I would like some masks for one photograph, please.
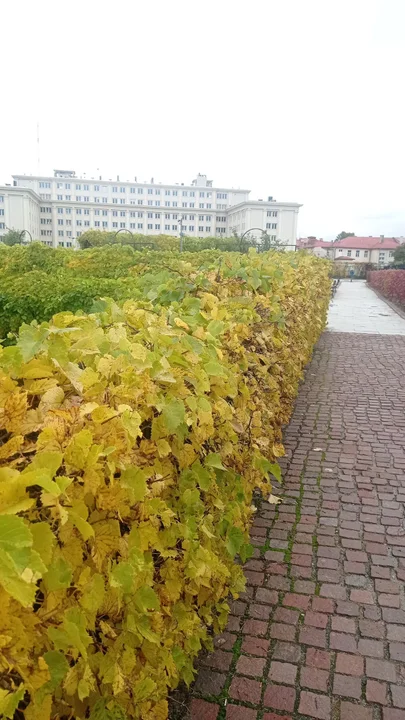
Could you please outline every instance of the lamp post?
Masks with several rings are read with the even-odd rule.
[[[23,229],[20,234],[20,239],[22,242],[22,236],[26,233],[28,234],[30,238],[30,242],[32,242],[32,236],[30,232],[28,231],[29,230]]]
[[[131,237],[133,237],[133,233],[129,230],[125,228],[120,228],[120,229],[116,231],[113,237],[113,241],[119,233],[123,232],[127,232],[131,234]]]
[[[180,252],[184,251],[183,250],[183,216],[182,214],[180,218],[178,221],[180,232]]]

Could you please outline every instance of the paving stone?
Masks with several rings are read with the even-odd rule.
[[[298,711],[300,714],[308,716],[312,718],[317,718],[321,720],[330,720],[331,706],[330,698],[326,695],[322,695],[307,691],[302,691],[300,695],[299,707]]]
[[[191,720],[216,720],[217,718],[220,707],[219,705],[207,702],[201,699],[192,699],[190,707],[190,716]]]
[[[236,700],[247,702],[253,704],[257,704],[260,702],[261,690],[261,684],[259,681],[239,676],[234,676],[232,680],[229,692],[230,697]]]
[[[285,663],[276,661],[272,661],[269,672],[269,678],[272,682],[283,683],[289,685],[294,685],[296,680],[297,672],[297,666],[289,663]]]
[[[292,712],[294,708],[296,693],[295,689],[293,688],[280,685],[268,685],[264,695],[264,706],[271,709]]]

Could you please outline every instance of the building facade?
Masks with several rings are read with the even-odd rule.
[[[89,179],[77,177],[74,171],[55,170],[52,177],[13,175],[13,185],[0,186],[0,241],[9,228],[28,231],[32,237],[55,247],[75,247],[81,234],[90,229],[113,231],[125,230],[146,235],[165,234],[179,236],[181,228],[185,235],[197,237],[227,236],[235,232],[240,234],[255,226],[260,228],[251,234],[261,237],[261,231],[267,232],[271,238],[286,244],[295,245],[297,233],[297,219],[300,205],[296,203],[279,203],[270,198],[266,202],[249,200],[250,191],[246,190],[213,187],[213,183],[200,173],[190,185],[181,184],[169,185],[154,183],[153,178],[150,183],[125,182],[117,180]]]
[[[379,237],[364,237],[350,236],[338,241],[330,242],[324,241],[313,236],[306,238],[299,238],[296,244],[297,250],[303,250],[319,257],[325,257],[333,260],[337,260],[351,264],[370,264],[378,266],[384,266],[388,265],[394,261],[394,251],[401,244],[402,238],[387,238],[382,235]]]

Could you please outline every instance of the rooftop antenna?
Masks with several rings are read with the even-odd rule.
[[[37,122],[37,169],[38,177],[40,174],[40,146],[39,127],[39,122]]]

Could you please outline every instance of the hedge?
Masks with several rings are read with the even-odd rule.
[[[370,271],[367,275],[367,280],[369,284],[381,293],[384,297],[405,308],[405,270],[400,270],[388,270]]]
[[[288,421],[302,371],[324,326],[330,290],[327,263],[307,256],[235,255],[214,262],[198,257],[193,265],[176,258],[178,297],[165,306],[153,301],[164,294],[162,287],[151,287],[144,303],[128,300],[121,307],[112,300],[99,300],[95,314],[60,312],[49,322],[22,326],[15,346],[0,349],[0,641],[0,714],[11,719],[17,707],[26,720],[83,720],[166,719],[168,691],[181,681],[192,682],[194,657],[226,623],[230,599],[245,589],[241,562],[252,554],[249,538],[253,490],[271,491],[270,476],[281,477],[276,458],[283,454],[282,425]],[[176,293],[171,279],[168,294]]]

